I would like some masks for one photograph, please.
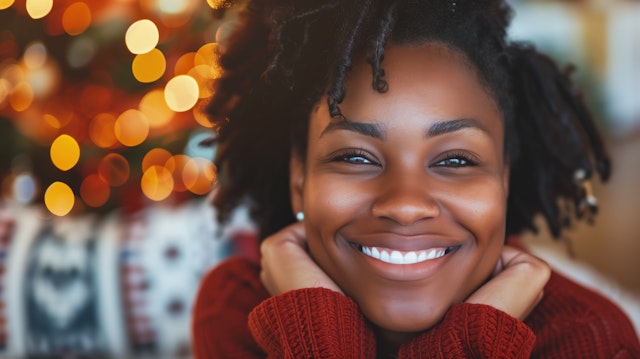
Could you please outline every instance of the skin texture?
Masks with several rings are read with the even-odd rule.
[[[461,54],[440,44],[432,43],[416,46],[388,46],[384,63],[389,90],[381,95],[372,89],[370,68],[365,62],[355,66],[347,83],[347,95],[340,107],[347,120],[331,119],[324,98],[310,116],[307,159],[292,156],[290,180],[293,210],[305,212],[304,223],[294,224],[264,240],[262,246],[262,281],[273,295],[303,287],[326,287],[345,294],[357,302],[365,315],[376,327],[384,346],[392,348],[438,323],[452,304],[464,301],[493,305],[523,320],[540,298],[550,270],[544,263],[518,250],[504,246],[508,174],[503,151],[503,120],[494,100],[482,85],[473,69]],[[359,245],[400,251],[449,250],[443,257],[408,265],[386,263],[362,254]]]

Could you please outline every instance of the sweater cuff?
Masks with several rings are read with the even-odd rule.
[[[452,306],[438,325],[401,347],[399,354],[399,358],[439,357],[438,358],[480,357],[503,358],[529,358],[535,344],[535,336],[532,330],[523,322],[491,306],[479,304],[460,303]]]
[[[323,288],[306,288],[287,292],[269,298],[253,309],[249,316],[249,327],[254,338],[270,357],[287,358],[299,358],[303,357],[326,358],[342,357],[357,358],[369,358],[375,356],[375,340],[373,332],[354,301],[338,292]]]

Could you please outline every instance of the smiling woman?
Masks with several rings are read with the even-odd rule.
[[[248,197],[253,215],[263,235],[260,264],[233,258],[209,274],[202,284],[194,315],[193,334],[197,358],[257,357],[283,358],[466,357],[632,357],[640,355],[638,339],[625,315],[607,300],[553,273],[545,263],[506,241],[508,237],[532,227],[533,217],[541,211],[554,235],[561,234],[564,202],[580,207],[587,195],[573,179],[574,172],[609,174],[609,163],[594,123],[567,75],[533,48],[504,38],[510,10],[501,0],[455,1],[330,1],[306,2],[250,1],[230,37],[220,46],[222,73],[207,111],[219,127],[217,159],[220,182],[214,201],[224,222],[229,212]]]

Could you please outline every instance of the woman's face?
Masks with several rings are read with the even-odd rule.
[[[293,209],[304,212],[310,253],[317,262],[347,294],[358,303],[366,317],[381,329],[393,332],[414,332],[426,329],[436,324],[452,304],[463,301],[488,278],[495,266],[504,242],[508,175],[503,154],[503,125],[501,113],[472,68],[460,54],[441,45],[432,43],[418,46],[388,46],[383,64],[390,90],[382,94],[372,90],[370,66],[364,62],[354,67],[347,83],[346,98],[340,107],[347,121],[342,121],[329,117],[326,99],[322,99],[311,115],[308,137],[308,153],[304,164],[293,156],[291,182]]]

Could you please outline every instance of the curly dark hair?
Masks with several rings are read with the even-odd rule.
[[[384,52],[386,43],[405,44],[439,42],[464,54],[470,65],[476,68],[487,91],[496,99],[505,121],[505,155],[511,166],[510,188],[507,218],[507,234],[516,234],[526,229],[537,230],[533,218],[542,212],[552,234],[557,237],[572,217],[581,217],[577,204],[585,200],[585,193],[573,177],[577,170],[582,170],[588,180],[595,170],[603,181],[609,177],[610,162],[595,123],[578,90],[570,79],[571,69],[562,70],[550,59],[526,43],[509,41],[505,33],[511,17],[511,9],[501,0],[248,0],[239,15],[233,31],[221,48],[220,64],[225,74],[215,82],[214,94],[206,110],[217,129],[218,152],[215,160],[219,170],[219,189],[214,201],[221,221],[226,220],[233,209],[248,200],[251,215],[264,237],[293,222],[288,183],[290,154],[293,149],[305,159],[309,115],[322,96],[326,95],[331,116],[341,117],[339,105],[345,97],[345,81],[355,58],[366,57],[371,66],[373,89],[384,93],[390,85],[385,81]]]

